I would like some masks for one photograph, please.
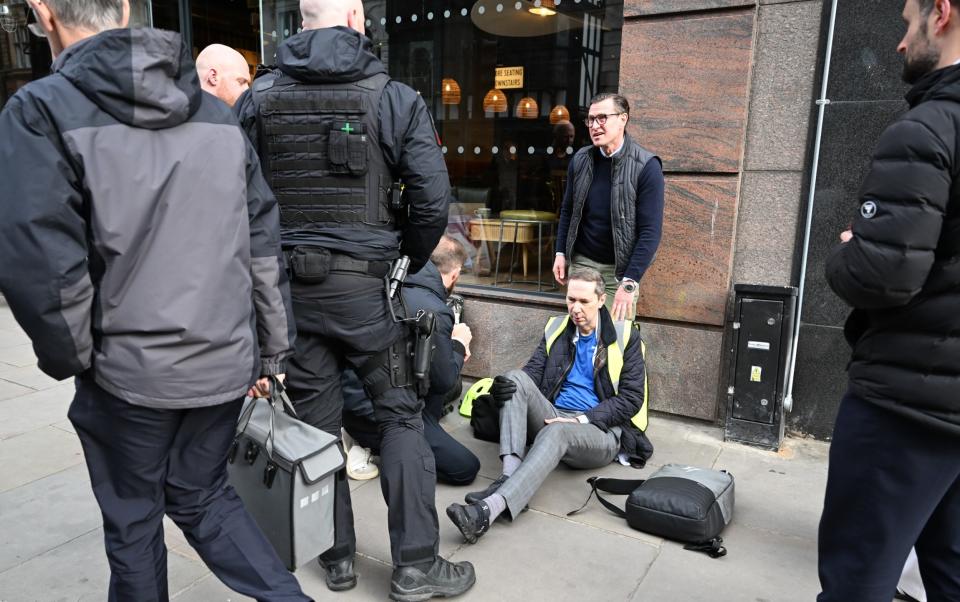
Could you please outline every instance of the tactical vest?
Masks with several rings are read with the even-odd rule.
[[[632,322],[624,321],[615,321],[614,325],[617,335],[616,340],[607,347],[607,357],[606,366],[615,394],[618,394],[620,377],[624,363],[624,355],[632,330]],[[546,353],[548,357],[553,344],[557,340],[567,327],[569,322],[569,315],[550,317],[544,329]],[[644,387],[642,405],[639,411],[632,417],[631,422],[642,431],[646,430],[648,421],[647,410],[647,387],[646,374],[644,365]],[[645,344],[641,338],[641,354],[645,357]]]
[[[380,147],[379,107],[381,95],[390,78],[385,74],[378,74],[356,82],[321,84],[306,84],[282,74],[258,78],[253,87],[257,116],[259,152],[263,173],[280,206],[281,226],[285,229],[309,229],[324,226],[394,229],[395,219],[389,203],[392,177]]]

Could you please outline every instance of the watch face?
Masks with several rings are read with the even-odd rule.
[[[630,283],[624,283],[622,286],[625,291],[629,293],[632,293],[636,291],[637,287],[636,283],[628,282]]]

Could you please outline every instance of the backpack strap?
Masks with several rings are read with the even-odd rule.
[[[605,478],[595,476],[587,479],[587,483],[591,486],[591,490],[587,498],[581,507],[577,509],[567,513],[568,517],[576,514],[583,510],[587,505],[594,494],[602,505],[613,513],[622,518],[626,518],[626,514],[624,510],[603,498],[598,491],[610,493],[616,495],[628,495],[646,481],[642,479],[636,480]]]
[[[723,541],[722,537],[718,536],[710,540],[695,544],[688,544],[684,546],[684,550],[694,551],[706,553],[712,558],[716,559],[725,556],[727,553],[727,549],[722,545]]]

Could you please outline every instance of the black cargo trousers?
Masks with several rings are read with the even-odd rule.
[[[343,369],[348,365],[358,371],[370,358],[409,334],[406,329],[393,321],[387,302],[383,277],[368,273],[332,270],[320,284],[300,282],[294,274],[291,278],[291,293],[297,333],[294,357],[288,362],[287,389],[300,419],[339,438],[341,434],[343,400],[340,383]],[[381,489],[387,505],[392,558],[395,567],[432,561],[438,552],[438,520],[435,505],[435,459],[423,433],[422,404],[412,387],[391,388],[372,398],[381,440]],[[321,556],[324,561],[335,562],[354,556],[356,546],[352,509],[346,472],[343,468],[336,476],[335,545]],[[377,368],[380,377],[386,377],[387,365]],[[382,273],[386,273],[387,262],[379,262],[383,266]],[[396,302],[395,311],[402,317]]]

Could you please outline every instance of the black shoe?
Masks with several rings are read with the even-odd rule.
[[[485,502],[481,501],[467,505],[453,503],[445,510],[448,516],[461,532],[468,543],[473,544],[490,529],[490,508]]]
[[[326,572],[325,582],[329,590],[338,592],[349,590],[355,587],[357,583],[357,577],[354,571],[353,558],[349,558],[335,562],[326,562],[322,559],[317,558],[320,565]]]
[[[392,573],[390,599],[402,602],[420,602],[436,597],[450,597],[460,595],[472,587],[476,580],[475,570],[472,564],[466,561],[453,563],[437,556],[427,573],[414,566],[396,567]]]
[[[464,499],[469,504],[473,504],[482,500],[488,497],[497,491],[509,477],[506,475],[502,475],[494,481],[485,489],[481,491],[467,493]]]

